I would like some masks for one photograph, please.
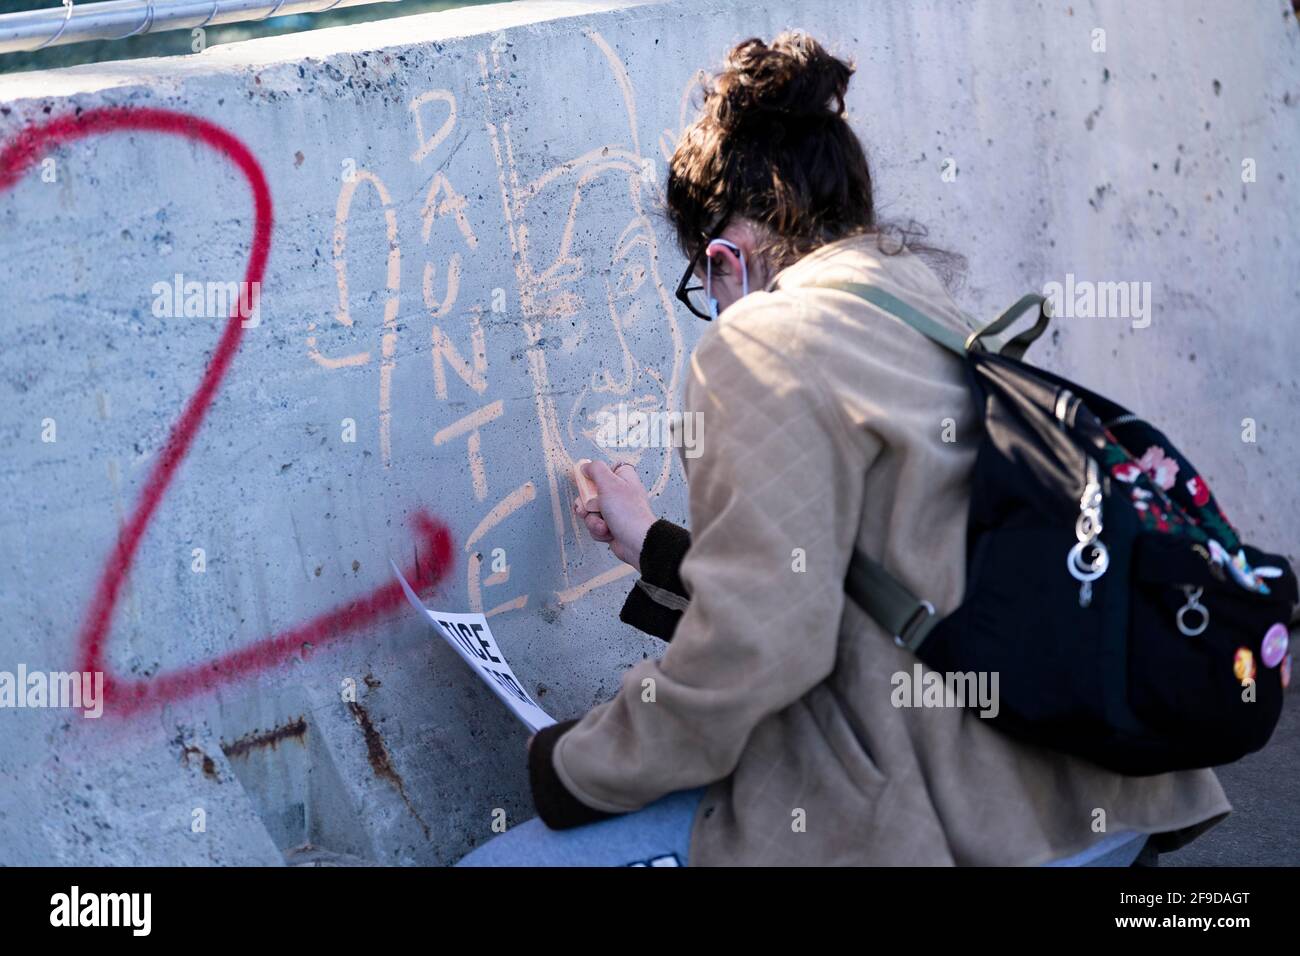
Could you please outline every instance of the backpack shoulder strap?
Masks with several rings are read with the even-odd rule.
[[[964,338],[960,334],[936,321],[890,293],[870,284],[845,281],[837,282],[811,283],[817,287],[835,289],[856,295],[899,319],[920,333],[962,357],[971,349],[987,349],[1017,360],[1022,359],[1027,348],[1046,331],[1051,317],[1050,309],[1044,297],[1036,294],[1027,294],[987,325]],[[1033,326],[1005,344],[999,349],[990,337],[1006,330],[1024,313],[1034,306],[1038,306],[1038,316]]]
[[[896,644],[915,652],[938,620],[934,606],[930,602],[917,598],[879,563],[855,547],[843,587],[847,594],[879,625],[894,638]]]
[[[897,644],[915,652],[938,620],[934,607],[930,602],[918,598],[879,563],[855,547],[844,583],[845,592],[880,626],[893,637]],[[884,290],[870,284],[849,282],[815,283],[818,287],[835,289],[856,295],[898,318],[917,331],[960,356],[964,356],[975,335],[967,339]]]
[[[965,337],[884,290],[870,284],[845,281],[812,283],[816,287],[835,289],[856,295],[902,321],[920,333],[963,358],[973,349],[985,349],[995,344],[985,338],[1002,332],[1031,307],[1038,305],[1039,314],[1034,326],[1004,345],[998,353],[1019,360],[1029,346],[1045,331],[1050,319],[1050,311],[1043,296],[1033,294],[1025,295],[995,320]],[[879,625],[894,637],[896,643],[915,652],[938,620],[934,606],[929,602],[918,598],[879,563],[855,548],[845,579],[845,591]]]
[[[890,293],[870,284],[844,281],[837,282],[814,283],[817,287],[833,289],[854,294],[901,320],[920,333],[961,356],[965,354],[970,344],[978,338],[979,332],[965,339],[960,334],[936,321]]]

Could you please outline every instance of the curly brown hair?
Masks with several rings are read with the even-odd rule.
[[[703,107],[700,117],[687,128],[670,161],[666,195],[668,217],[683,252],[691,258],[724,217],[745,217],[760,226],[765,238],[763,252],[775,265],[789,264],[821,244],[875,228],[870,170],[862,146],[844,118],[844,98],[854,66],[830,54],[818,41],[800,32],[785,32],[768,44],[754,37],[737,44],[727,55],[721,72],[712,78],[702,77]]]
[[[768,43],[754,37],[733,46],[716,76],[701,75],[702,113],[684,132],[669,163],[665,212],[683,253],[691,259],[728,219],[744,217],[761,228],[760,252],[778,271],[821,245],[857,234],[876,233],[879,250],[890,256],[907,248],[928,258],[948,283],[964,266],[964,258],[921,243],[927,231],[914,221],[903,224],[877,224],[870,170],[862,145],[845,118],[845,96],[855,66],[829,53],[817,40],[799,31],[787,31]]]

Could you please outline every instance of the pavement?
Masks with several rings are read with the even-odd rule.
[[[1290,691],[1278,726],[1269,744],[1262,750],[1216,771],[1234,809],[1226,820],[1177,853],[1160,856],[1160,866],[1300,866],[1300,702],[1294,686]]]

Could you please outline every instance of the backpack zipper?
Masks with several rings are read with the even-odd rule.
[[[1063,387],[1056,398],[1054,413],[1062,430],[1066,427],[1066,419],[1068,414],[1070,402],[1074,397],[1072,390]]]
[[[1103,497],[1097,461],[1088,454],[1086,458],[1086,472],[1085,487],[1080,499],[1080,513],[1076,520],[1075,528],[1077,541],[1067,553],[1067,571],[1080,582],[1079,605],[1082,609],[1090,606],[1092,595],[1092,582],[1100,578],[1108,568],[1109,556],[1107,546],[1098,539],[1103,529],[1102,514]],[[1085,563],[1084,552],[1093,556]]]
[[[1127,413],[1103,423],[1103,427],[1110,428],[1140,420],[1138,415],[1131,413]]]
[[[1209,621],[1209,610],[1199,601],[1204,588],[1183,583],[1182,589],[1187,598],[1187,603],[1179,609],[1176,615],[1176,624],[1181,633],[1190,637],[1198,636],[1207,629]],[[1189,612],[1200,615],[1199,623],[1195,625],[1188,624],[1185,617]]]
[[[1103,529],[1102,510],[1103,498],[1099,467],[1095,458],[1085,452],[1085,479],[1083,492],[1079,500],[1080,511],[1075,524],[1076,542],[1067,553],[1067,571],[1080,582],[1079,605],[1083,609],[1090,606],[1093,594],[1092,582],[1104,575],[1109,563],[1109,551],[1099,537]],[[1056,398],[1054,412],[1060,426],[1064,431],[1075,396],[1070,389],[1062,388]],[[1090,561],[1083,560],[1085,552],[1091,555]]]

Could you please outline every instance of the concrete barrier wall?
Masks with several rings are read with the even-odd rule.
[[[803,26],[858,62],[850,111],[872,157],[882,211],[929,226],[932,239],[970,259],[959,302],[980,317],[1049,282],[1150,282],[1148,315],[1062,318],[1036,358],[1160,420],[1201,466],[1247,537],[1296,557],[1297,380],[1300,54],[1289,3],[807,3],[710,0],[694,3],[514,3],[225,46],[190,58],[115,63],[0,79],[0,217],[6,344],[0,352],[0,670],[59,671],[100,663],[124,704],[97,721],[54,708],[0,711],[0,863],[265,863],[339,857],[390,863],[446,863],[491,836],[493,820],[529,817],[522,729],[399,599],[388,558],[417,575],[435,607],[484,610],[519,676],[557,718],[575,717],[616,690],[620,671],[661,646],[616,621],[631,575],[570,520],[570,460],[605,455],[593,436],[602,409],[676,410],[697,325],[671,297],[682,263],[658,213],[666,158],[690,114],[690,78],[744,36]],[[685,520],[681,469],[667,448],[633,456],[665,516]],[[218,292],[241,279],[261,281],[258,311],[229,321]],[[194,281],[217,298],[185,314]]]

